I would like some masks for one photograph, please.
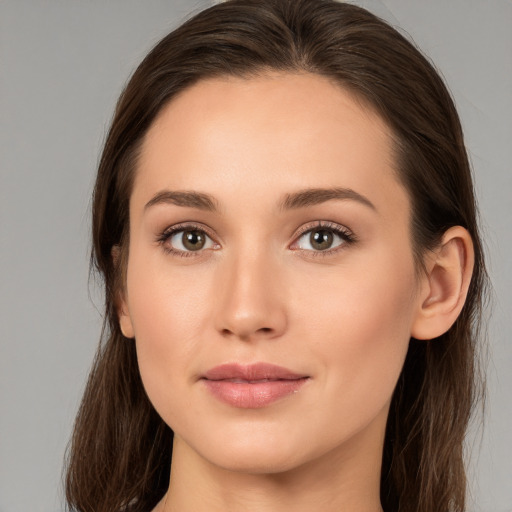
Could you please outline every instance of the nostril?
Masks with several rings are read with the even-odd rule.
[[[229,329],[230,328],[225,328],[221,330],[221,335],[225,337],[229,337],[235,335],[241,339],[246,340],[252,339],[253,335],[264,334],[272,334],[275,329],[267,327],[262,327],[255,331],[249,332],[239,332]]]

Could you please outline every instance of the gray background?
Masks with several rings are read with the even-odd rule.
[[[176,0],[0,0],[0,349],[0,512],[54,512],[64,509],[60,484],[63,454],[99,334],[101,299],[93,285],[88,293],[89,199],[100,148],[116,99],[130,73],[154,43],[189,14],[211,2]],[[443,72],[459,108],[474,169],[495,293],[495,308],[490,324],[489,396],[483,433],[470,436],[472,511],[512,512],[512,411],[509,392],[512,388],[512,348],[510,342],[512,302],[511,232],[512,216],[512,2],[508,0],[376,0],[357,2],[406,31]]]

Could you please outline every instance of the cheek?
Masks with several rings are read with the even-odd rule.
[[[371,263],[351,266],[332,275],[323,287],[317,279],[316,286],[305,286],[310,292],[302,297],[301,309],[308,321],[302,325],[302,331],[309,333],[309,346],[322,367],[319,373],[325,376],[325,387],[328,392],[326,396],[345,406],[344,411],[350,410],[358,415],[370,415],[386,405],[392,394],[403,365],[409,344],[411,324],[414,312],[413,292],[415,284],[414,269],[411,260],[400,261],[383,256]]]
[[[134,254],[129,264],[127,284],[129,300],[129,309],[134,329],[138,361],[141,377],[148,396],[159,413],[167,420],[171,411],[179,405],[175,402],[180,400],[181,393],[172,391],[180,389],[193,374],[194,370],[191,365],[197,358],[201,348],[201,339],[204,338],[206,311],[210,302],[207,291],[204,287],[198,287],[197,283],[204,282],[199,275],[192,276],[180,274],[174,275],[160,265],[156,264],[138,265],[138,257]]]

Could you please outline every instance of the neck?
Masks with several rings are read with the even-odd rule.
[[[371,445],[363,432],[360,439],[352,438],[350,447],[344,446],[336,452],[331,452],[292,470],[278,473],[254,474],[228,470],[215,465],[203,458],[182,439],[175,435],[169,491],[155,511],[162,512],[233,512],[243,510],[247,512],[310,512],[317,509],[326,512],[382,512],[380,501],[380,475],[383,438]]]

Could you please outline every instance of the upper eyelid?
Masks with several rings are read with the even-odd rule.
[[[343,231],[352,234],[352,230],[345,226],[336,222],[330,221],[318,220],[311,223],[307,223],[300,227],[293,236],[297,237],[315,228],[324,228]],[[164,235],[169,234],[174,232],[185,231],[188,229],[194,228],[200,230],[204,230],[205,233],[213,237],[220,238],[213,234],[213,230],[208,226],[199,222],[184,222],[169,226],[163,230],[162,234]]]
[[[304,234],[316,229],[322,228],[340,232],[354,237],[353,231],[349,228],[341,224],[330,221],[316,221],[313,225],[309,224],[305,225],[299,229],[299,231],[294,235],[295,239],[302,236]]]
[[[214,233],[212,229],[206,225],[202,223],[192,222],[184,222],[169,226],[161,233],[161,236],[169,236],[177,232],[190,230],[194,229],[200,231],[204,231],[210,238],[214,239],[218,238]]]

